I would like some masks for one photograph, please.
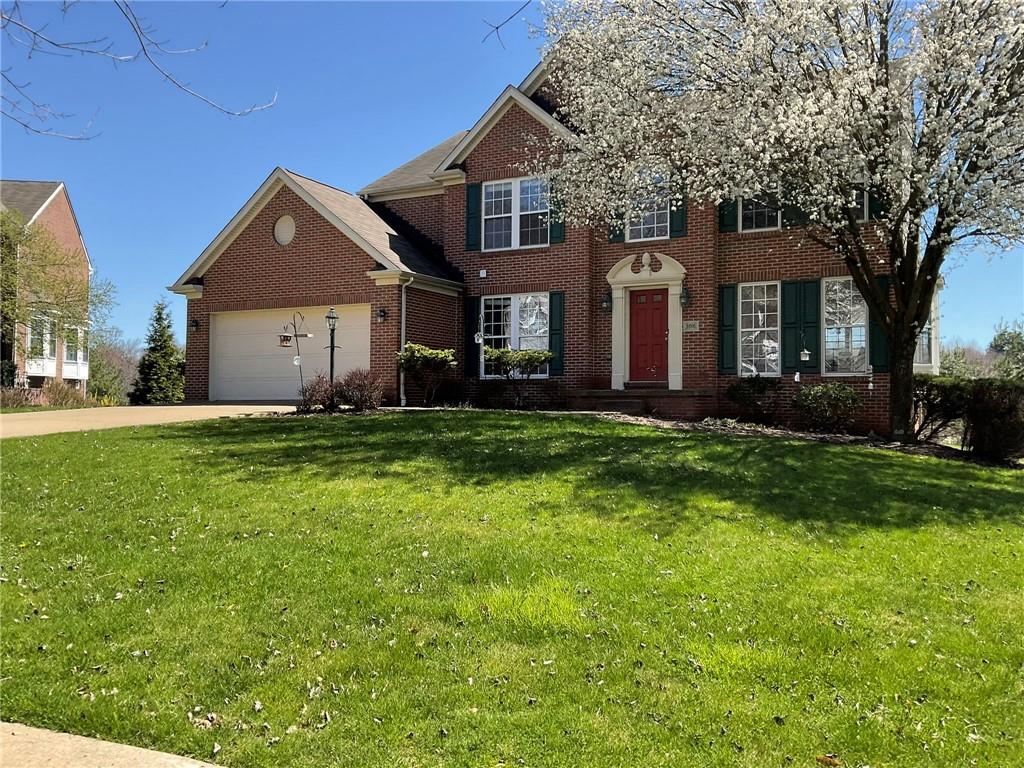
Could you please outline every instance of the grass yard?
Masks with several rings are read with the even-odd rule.
[[[2,613],[0,706],[3,718],[181,753],[233,766],[816,766],[815,757],[835,752],[847,767],[1024,765],[1024,473],[847,446],[655,429],[583,417],[457,411],[332,418],[239,419],[3,441],[2,446]]]

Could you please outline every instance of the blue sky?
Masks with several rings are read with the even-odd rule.
[[[131,337],[143,337],[152,304],[203,249],[276,165],[281,165],[352,191],[457,131],[471,126],[507,83],[518,83],[536,63],[539,44],[518,19],[503,30],[504,48],[492,39],[482,43],[487,21],[504,20],[520,3],[364,3],[232,2],[221,8],[218,3],[141,3],[136,6],[172,48],[208,43],[205,51],[166,60],[173,72],[209,97],[238,108],[265,101],[278,92],[274,108],[242,118],[229,118],[177,91],[141,62],[116,66],[98,58],[37,56],[29,62],[5,40],[1,52],[14,77],[32,82],[34,96],[77,116],[62,127],[73,132],[92,120],[93,140],[77,142],[28,135],[8,121],[1,125],[2,177],[66,180],[97,273],[115,282],[119,296],[112,320]],[[943,299],[942,337],[987,342],[997,321],[1024,315],[1024,250],[1003,255],[965,254],[949,269]],[[120,15],[109,3],[77,4],[63,17],[57,3],[25,5],[25,15],[49,17],[52,35],[82,38],[103,33],[128,44]],[[178,338],[184,338],[184,299],[172,297]]]

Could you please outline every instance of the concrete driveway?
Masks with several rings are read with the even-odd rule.
[[[34,412],[0,413],[0,438],[34,436],[63,432],[98,430],[123,427],[161,424],[218,418],[294,412],[294,406],[285,404],[203,404],[193,405],[101,407],[66,410],[53,410]]]

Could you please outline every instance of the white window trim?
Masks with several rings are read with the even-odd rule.
[[[520,206],[520,182],[541,178],[534,176],[521,177],[491,180],[483,182],[481,188],[481,217],[480,242],[481,252],[496,252],[545,248],[549,247],[551,238],[550,231],[551,220],[550,213],[550,188],[548,192],[548,207],[543,211],[529,211],[525,213],[547,213],[548,242],[534,245],[519,245],[519,226],[521,213]],[[486,190],[488,186],[501,184],[512,183],[512,245],[504,248],[486,248],[485,225],[486,219],[503,218],[509,214],[490,216],[485,215],[486,195]]]
[[[57,360],[57,355],[56,344],[54,344],[54,354],[50,355],[51,338],[55,338],[54,327],[54,321],[44,315],[41,315],[31,318],[27,326],[26,342],[26,359],[37,360]],[[41,349],[41,354],[37,356],[32,354],[32,341],[34,336],[32,326],[37,321],[41,322],[43,326]]]
[[[67,337],[63,341],[63,362],[74,364],[81,364],[88,361],[83,359],[83,343],[84,329],[78,328],[67,328],[65,336],[73,332],[76,336],[76,354],[75,358],[69,359],[67,356]]]
[[[859,289],[851,277],[835,276],[821,278],[820,319],[821,336],[820,341],[821,359],[820,364],[821,376],[831,378],[847,378],[868,377],[873,375],[870,352],[870,310],[865,300],[861,297],[865,304],[865,370],[857,372],[832,372],[826,371],[826,334],[827,330],[825,320],[826,283],[850,280],[854,289],[859,293]]]
[[[743,205],[744,199],[755,199],[749,198],[737,197],[737,233],[771,232],[782,230],[782,207],[777,208],[777,219],[776,226],[772,227],[746,229],[743,225]],[[761,283],[751,283],[755,285]]]
[[[863,182],[859,182],[855,187],[855,193],[857,190],[859,186],[864,193],[863,203],[860,214],[856,220],[859,223],[867,223],[870,219],[870,185],[865,181]]]
[[[624,233],[624,240],[629,243],[646,242],[670,240],[671,236],[671,226],[672,202],[671,198],[667,198],[664,207],[667,214],[666,227],[666,234],[662,236],[646,237],[640,237],[634,238],[630,236],[630,230],[633,219],[629,219],[625,222]],[[661,209],[655,209],[656,212]]]
[[[480,330],[481,340],[479,346],[479,376],[481,380],[502,380],[506,377],[501,375],[485,374],[485,364],[484,353],[485,339],[483,335],[483,328],[484,306],[487,299],[501,299],[506,298],[511,299],[514,312],[514,320],[509,338],[510,345],[518,344],[519,338],[518,313],[518,300],[525,297],[543,295],[548,296],[549,318],[548,338],[550,347],[550,292],[537,291],[532,292],[509,294],[494,294],[480,297],[480,313],[478,319],[478,326]],[[529,380],[549,379],[550,373],[536,373],[530,375]]]
[[[759,376],[765,378],[778,378],[782,376],[782,360],[781,356],[782,334],[781,322],[782,318],[782,296],[781,281],[755,281],[753,282],[741,283],[737,285],[736,308],[737,314],[736,318],[737,340],[737,373],[740,378],[753,378]],[[777,324],[775,328],[778,335],[778,370],[774,372],[758,373],[760,372],[745,373],[743,369],[742,348],[742,289],[746,287],[773,285],[777,286]]]

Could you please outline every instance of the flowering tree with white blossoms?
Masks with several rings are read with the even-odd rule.
[[[842,261],[889,339],[893,433],[910,439],[913,360],[918,335],[928,320],[942,264],[957,245],[972,239],[1003,247],[1024,240],[1024,4],[1017,0],[557,0],[545,8],[552,88],[571,135],[555,135],[543,155],[560,157],[548,172],[566,220],[579,225],[621,220],[639,212],[667,172],[674,202],[772,196],[781,207],[800,210],[808,225],[791,231],[791,236],[826,246]],[[878,205],[867,222],[855,210],[867,188]]]

